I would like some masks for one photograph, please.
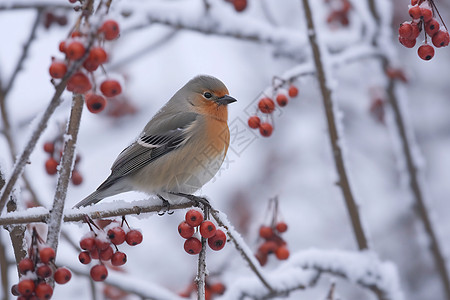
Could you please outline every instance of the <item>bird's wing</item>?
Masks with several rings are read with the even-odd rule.
[[[173,117],[165,124],[160,125],[157,132],[149,133],[143,132],[137,140],[121,152],[111,167],[111,175],[99,186],[97,190],[102,190],[108,188],[121,178],[139,170],[160,157],[176,149],[188,140],[189,136],[189,128],[199,115],[192,113],[185,114]]]

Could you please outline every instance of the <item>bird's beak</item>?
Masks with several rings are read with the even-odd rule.
[[[236,99],[228,95],[226,95],[222,97],[217,99],[218,100],[214,101],[220,105],[227,105],[229,104],[237,101]]]

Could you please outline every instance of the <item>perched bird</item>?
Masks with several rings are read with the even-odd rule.
[[[87,206],[98,202],[104,198],[129,191],[140,191],[152,194],[156,194],[167,200],[175,199],[171,193],[181,193],[192,194],[215,176],[222,164],[228,149],[230,138],[229,129],[227,123],[228,116],[227,105],[237,100],[230,96],[226,87],[219,79],[211,76],[201,75],[192,79],[178,91],[174,95],[147,124],[135,142],[130,145],[121,152],[111,167],[111,174],[94,192],[78,203],[75,207]]]

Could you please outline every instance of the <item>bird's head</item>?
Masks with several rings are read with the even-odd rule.
[[[187,97],[185,98],[193,111],[206,115],[209,115],[222,120],[227,120],[227,105],[236,101],[234,98],[228,95],[228,90],[224,84],[218,79],[212,76],[200,75],[191,80],[182,88],[186,93]]]

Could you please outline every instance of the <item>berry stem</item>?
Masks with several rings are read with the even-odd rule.
[[[435,3],[434,4],[434,0],[429,0],[430,3],[432,7],[436,12],[438,15],[440,20],[447,31],[448,31],[447,27],[442,17],[441,16],[439,11]]]

